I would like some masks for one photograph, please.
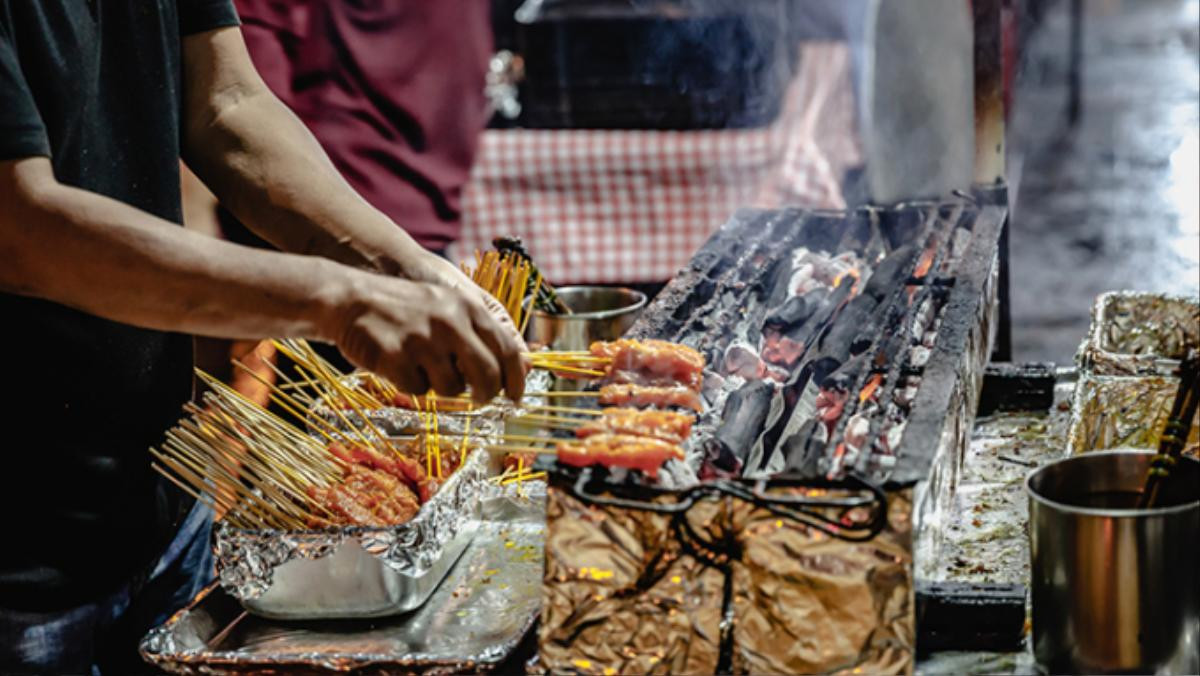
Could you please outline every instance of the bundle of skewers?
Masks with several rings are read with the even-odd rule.
[[[507,454],[502,482],[543,478],[531,468],[538,454],[554,454],[564,463],[579,466],[594,464],[640,470],[652,478],[667,459],[684,457],[681,445],[688,436],[694,413],[703,409],[699,393],[704,365],[703,357],[689,347],[658,341],[620,340],[594,343],[587,352],[533,353],[535,367],[596,381],[599,389],[538,392],[536,398],[555,403],[515,405],[498,401],[489,406],[505,419],[531,429],[535,434],[500,433],[478,441],[495,452]],[[432,392],[420,395],[402,392],[387,380],[370,373],[343,374],[324,360],[305,341],[277,341],[276,348],[295,362],[302,375],[298,378],[278,373],[291,400],[280,400],[278,387],[272,399],[297,416],[322,401],[334,401],[332,424],[336,429],[362,427],[371,412],[396,407],[437,419],[441,414],[471,412],[474,405],[469,396],[444,397]],[[563,440],[560,435],[573,432],[576,438]]]
[[[340,526],[391,526],[406,523],[464,461],[470,449],[467,436],[444,443],[433,415],[424,434],[405,439],[388,438],[377,430],[364,430],[352,425],[336,426],[326,421],[313,422],[314,436],[261,407],[209,375],[197,372],[212,390],[205,394],[202,405],[189,404],[185,409],[189,416],[168,432],[165,444],[150,451],[156,460],[151,466],[187,493],[213,508],[225,521],[238,528],[299,530]],[[289,412],[299,414],[306,403],[287,390],[264,381],[272,400]],[[338,386],[314,373],[314,382]],[[297,383],[281,373],[288,384]]]

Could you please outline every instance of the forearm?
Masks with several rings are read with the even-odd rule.
[[[4,167],[0,190],[5,206],[0,218],[0,291],[52,300],[106,318],[143,327],[233,338],[288,336],[330,340],[331,318],[357,273],[322,259],[249,249],[194,233],[117,201],[53,182],[46,159],[21,161],[22,168]]]
[[[422,249],[397,225],[359,196],[337,171],[315,139],[299,119],[262,86],[234,93],[218,113],[189,127],[186,159],[226,206],[247,226],[282,250],[325,257],[354,266],[406,277],[418,277],[413,264],[425,255]]]

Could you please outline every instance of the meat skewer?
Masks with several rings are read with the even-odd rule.
[[[654,386],[682,386],[698,392],[702,384],[702,374],[705,364],[704,356],[690,347],[660,340],[642,340],[620,339],[615,341],[593,343],[590,348],[591,355],[608,360],[604,381],[608,384],[630,384]]]
[[[616,434],[649,437],[677,444],[682,443],[690,433],[694,418],[690,415],[671,411],[649,410],[641,410],[625,408],[608,408],[603,410],[600,418],[587,422],[576,429],[576,436],[581,439],[600,434]]]
[[[702,412],[703,406],[700,396],[695,390],[680,386],[651,386],[631,384],[614,384],[601,387],[599,401],[600,405],[623,407],[623,406],[664,408],[671,407],[690,409],[697,412]]]
[[[649,478],[656,478],[658,471],[668,459],[684,459],[684,452],[679,445],[653,438],[619,434],[602,433],[590,436],[580,441],[564,441],[557,444],[555,450],[560,463],[577,467],[600,465],[607,467],[619,467],[643,472]]]

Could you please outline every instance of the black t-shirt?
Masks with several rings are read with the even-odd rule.
[[[0,429],[0,608],[49,609],[78,605],[111,592],[142,574],[165,546],[186,505],[180,493],[157,478],[149,466],[148,446],[160,443],[163,432],[181,416],[181,406],[191,395],[191,338],[185,335],[143,329],[112,322],[43,300],[0,294],[0,372],[5,392]],[[48,155],[59,182],[111,197],[178,224],[181,220],[179,163],[182,104],[181,37],[238,23],[230,0],[0,0],[0,161]],[[102,295],[104,279],[94,282]]]

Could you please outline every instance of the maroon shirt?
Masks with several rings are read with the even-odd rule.
[[[459,236],[461,195],[488,116],[484,93],[486,66],[493,48],[488,0],[236,0],[251,57],[268,85],[311,129],[342,174],[361,195],[430,249],[442,249]]]

